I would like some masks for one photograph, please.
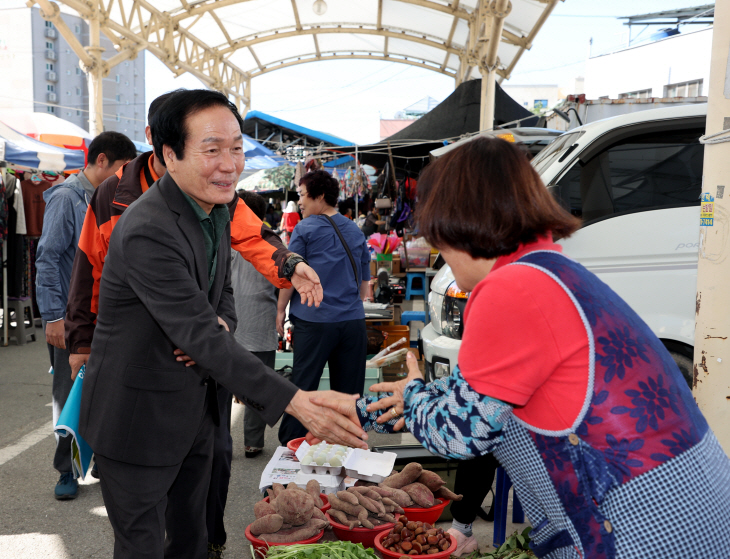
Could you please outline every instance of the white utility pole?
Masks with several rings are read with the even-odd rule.
[[[702,213],[699,240],[699,255],[696,306],[696,319],[694,369],[694,395],[698,404],[726,453],[730,453],[730,282],[730,191],[730,175],[727,170],[730,159],[730,142],[705,144],[702,196]],[[730,2],[723,1],[715,3],[715,10],[706,131],[707,135],[716,134],[730,128]],[[725,137],[730,140],[730,133]]]

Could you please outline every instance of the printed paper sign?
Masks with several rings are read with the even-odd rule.
[[[709,193],[703,193],[701,200],[701,226],[714,226],[714,197]]]

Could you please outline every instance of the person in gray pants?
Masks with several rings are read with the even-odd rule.
[[[236,341],[250,351],[268,367],[273,369],[275,365],[275,354],[278,344],[278,340],[275,323],[276,319],[278,291],[274,286],[237,252],[231,250],[231,281],[234,294],[236,314],[240,317],[257,317],[256,321],[246,320],[241,321],[234,335]],[[244,441],[246,458],[254,458],[263,451],[266,422],[251,408],[247,407],[244,414]],[[264,219],[267,205],[265,199],[260,195],[253,192],[241,191],[239,195],[247,205],[260,219]]]

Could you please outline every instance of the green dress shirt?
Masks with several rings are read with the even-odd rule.
[[[204,211],[195,200],[181,189],[181,191],[191,206],[202,227],[208,268],[207,267],[209,280],[208,289],[209,292],[214,282],[217,259],[217,250],[220,243],[221,236],[227,224],[230,220],[230,216],[229,211],[226,205],[220,204],[215,205],[209,215]]]

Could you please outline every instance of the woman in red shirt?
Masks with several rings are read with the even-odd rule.
[[[507,472],[533,528],[530,545],[539,558],[681,558],[692,548],[699,555],[730,558],[730,462],[697,406],[683,376],[660,340],[624,301],[587,269],[564,255],[551,238],[569,236],[580,224],[557,204],[518,147],[502,140],[479,138],[449,153],[426,168],[419,181],[419,224],[422,235],[440,250],[461,289],[470,292],[458,365],[449,377],[425,384],[410,354],[408,378],[402,382],[374,385],[370,390],[394,393],[380,400],[364,398],[349,406],[366,430],[391,431],[405,425],[430,452],[464,460],[492,452]],[[346,411],[349,401],[328,399],[313,402]]]
[[[289,201],[286,208],[283,212],[282,219],[280,225],[280,229],[282,232],[282,241],[288,246],[291,235],[296,225],[301,221],[296,202],[292,201]]]

